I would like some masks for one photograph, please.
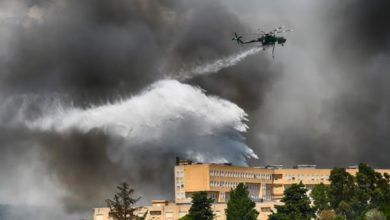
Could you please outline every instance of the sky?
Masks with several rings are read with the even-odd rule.
[[[366,1],[362,0],[330,1],[291,0],[283,1],[249,0],[245,1],[223,0],[208,1],[204,0],[113,0],[2,0],[0,7],[0,204],[37,207],[36,212],[30,211],[33,219],[63,219],[89,217],[91,207],[104,206],[104,200],[112,196],[115,186],[127,180],[146,205],[150,199],[173,199],[173,167],[176,156],[204,162],[230,162],[237,165],[250,165],[281,164],[288,167],[297,164],[316,164],[321,167],[347,166],[365,162],[376,168],[390,168],[390,96],[389,77],[390,45],[390,3],[385,0]],[[256,37],[260,30],[269,31],[282,25],[295,31],[283,34],[287,39],[286,45],[277,47],[274,60],[270,50],[258,50],[256,45],[238,45],[231,40],[235,31],[246,40]],[[8,219],[19,219],[18,215],[10,212]]]

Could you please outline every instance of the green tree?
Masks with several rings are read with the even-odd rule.
[[[277,213],[274,213],[269,216],[269,220],[309,220],[314,217],[315,210],[310,205],[310,200],[306,193],[307,193],[307,189],[305,187],[302,183],[292,185],[284,191],[284,196],[281,201],[285,203],[283,204],[285,205],[275,206]]]
[[[380,211],[376,209],[372,209],[367,212],[366,212],[364,216],[364,220],[386,220],[386,217],[383,212]]]
[[[324,210],[329,210],[330,208],[329,189],[330,188],[322,183],[321,184],[315,185],[311,193],[311,198],[315,201],[313,202],[316,212],[320,212]]]
[[[325,210],[320,211],[320,213],[318,215],[317,220],[334,220],[336,218],[336,214],[333,210],[327,209]]]
[[[355,194],[357,202],[355,209],[356,213],[361,214],[373,208],[378,207],[382,203],[383,199],[383,193],[381,189],[376,186],[380,183],[382,178],[381,174],[376,172],[370,167],[366,164],[362,163],[359,165],[359,169],[356,175],[356,185],[357,185]]]
[[[213,201],[213,199],[207,197],[207,193],[205,192],[197,192],[199,193],[194,193],[192,196],[192,204],[189,211],[188,215],[185,216],[185,219],[198,220],[212,220],[214,216],[211,205],[212,205]]]
[[[188,215],[186,215],[180,218],[178,219],[181,220],[194,220]]]
[[[230,198],[227,204],[227,209],[225,210],[226,214],[227,220],[256,220],[259,213],[257,212],[255,208],[256,204],[249,197],[249,193],[247,187],[242,183],[240,183],[236,188],[231,190],[230,193]]]
[[[357,217],[355,212],[353,208],[357,203],[355,195],[356,189],[354,177],[350,174],[343,168],[334,168],[331,172],[329,179],[331,183],[329,187],[329,195],[330,207],[335,210],[337,214],[341,215],[349,219],[356,219]]]
[[[373,198],[371,202],[381,211],[384,213],[388,220],[389,218],[390,220],[390,175],[386,173],[385,172],[383,176],[377,173],[377,176],[381,176],[379,177],[381,178],[377,179],[376,187],[374,191]]]
[[[382,175],[367,165],[368,164],[360,163],[355,178],[343,168],[336,168],[331,171],[330,180],[331,183],[328,191],[330,207],[335,210],[337,214],[343,216],[347,219],[362,219],[367,211],[376,208],[389,218],[390,218],[390,176],[387,174]]]
[[[388,204],[381,205],[379,208],[385,215],[388,220],[390,220],[390,203],[386,203]]]
[[[135,213],[139,208],[134,207],[135,203],[141,198],[132,198],[131,196],[134,192],[134,190],[130,188],[129,187],[128,183],[124,182],[117,186],[118,191],[114,196],[113,200],[109,199],[105,200],[107,204],[110,209],[109,216],[113,218],[115,220],[140,220],[144,219],[146,214],[142,217],[136,215]]]

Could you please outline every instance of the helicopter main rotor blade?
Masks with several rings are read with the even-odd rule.
[[[275,32],[280,30],[284,28],[284,26],[281,26],[277,28],[269,32]]]

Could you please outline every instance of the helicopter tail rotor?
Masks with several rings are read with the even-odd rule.
[[[241,40],[242,36],[237,35],[236,31],[234,34],[234,38],[232,38],[232,40],[237,42],[239,44],[243,44],[245,43]]]

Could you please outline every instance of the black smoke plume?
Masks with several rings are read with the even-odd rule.
[[[282,24],[297,30],[287,36],[287,46],[277,48],[275,60],[271,60],[269,51],[249,58],[235,66],[212,75],[204,75],[190,79],[185,82],[205,89],[208,95],[216,95],[235,103],[248,113],[250,130],[246,136],[248,145],[260,156],[260,160],[250,161],[253,165],[271,163],[290,165],[298,163],[315,163],[327,167],[351,165],[360,162],[367,162],[376,167],[388,167],[390,119],[389,62],[390,13],[388,0],[329,2],[321,3],[304,0],[277,2],[248,0],[245,4],[235,1],[117,0],[113,1],[99,0],[5,0],[0,3],[0,135],[0,174],[10,178],[0,180],[1,203],[20,204],[28,197],[29,202],[43,204],[57,200],[43,201],[39,198],[59,198],[60,204],[70,213],[104,205],[103,200],[110,196],[116,184],[124,180],[130,181],[145,198],[144,202],[153,198],[172,198],[172,166],[178,153],[150,142],[125,152],[129,160],[118,163],[109,151],[114,147],[123,144],[100,130],[94,130],[83,133],[77,130],[63,134],[51,131],[34,131],[22,126],[9,126],[21,114],[29,120],[43,116],[41,101],[37,101],[22,111],[23,101],[18,97],[57,97],[68,106],[86,108],[112,102],[137,94],[150,84],[181,68],[213,60],[236,53],[239,49],[231,40],[233,32],[238,32],[249,38],[248,32],[259,27],[269,30]],[[23,187],[22,193],[11,193]]]

